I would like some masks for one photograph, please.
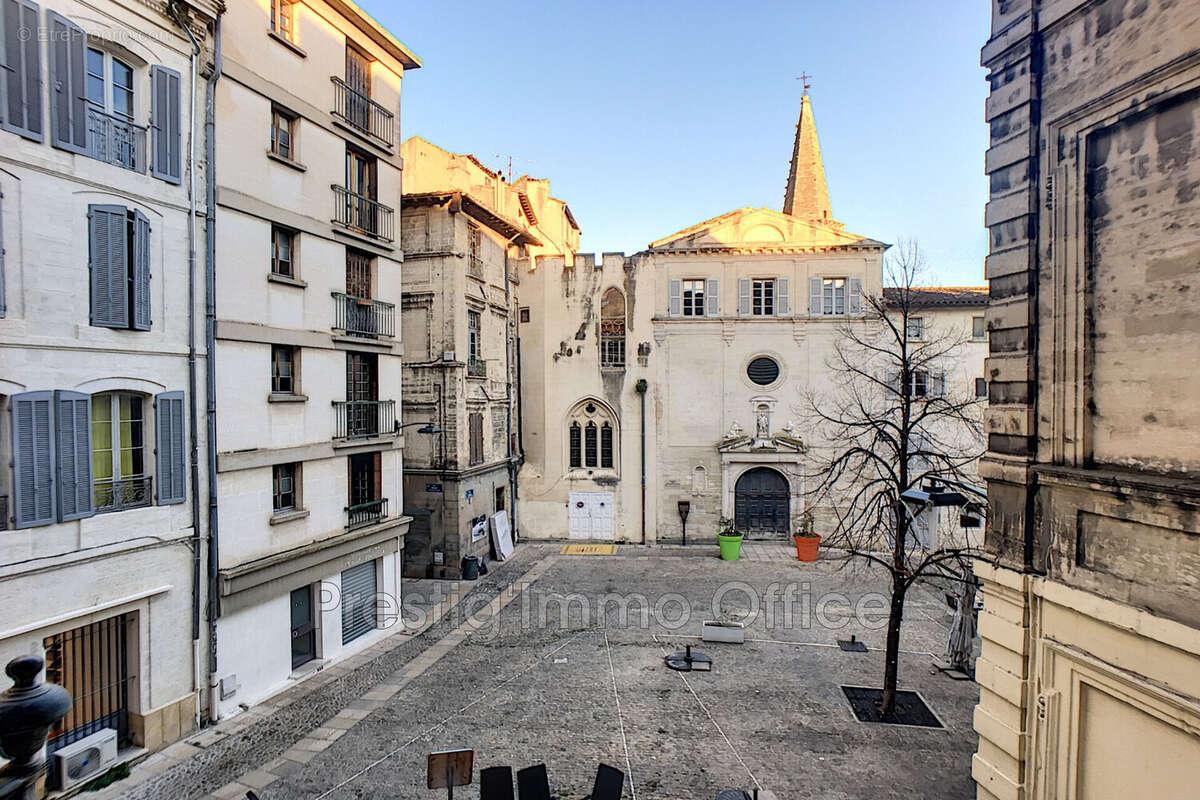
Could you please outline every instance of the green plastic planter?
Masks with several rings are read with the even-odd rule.
[[[738,560],[740,556],[740,552],[743,539],[742,535],[733,536],[729,536],[718,534],[718,538],[720,551],[720,556],[722,560]]]

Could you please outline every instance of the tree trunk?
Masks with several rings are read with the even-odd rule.
[[[894,713],[898,678],[898,659],[901,627],[906,586],[901,576],[893,576],[891,606],[887,631],[883,693],[880,708],[880,717],[886,719]]]

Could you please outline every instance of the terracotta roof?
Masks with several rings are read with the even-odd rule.
[[[912,287],[910,300],[912,307],[923,308],[950,307],[987,307],[989,300],[989,288],[985,286],[959,286],[955,287]],[[888,287],[883,289],[885,298],[894,304],[901,296],[902,289],[894,287]]]

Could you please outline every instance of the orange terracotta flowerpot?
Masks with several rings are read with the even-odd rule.
[[[821,536],[793,536],[797,554],[797,560],[807,562],[813,562],[817,561],[819,548],[819,544],[821,540]]]

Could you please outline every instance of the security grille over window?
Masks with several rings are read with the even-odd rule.
[[[753,383],[762,386],[773,384],[779,378],[780,368],[777,362],[771,358],[764,356],[759,356],[751,361],[747,368],[747,375]]]
[[[69,691],[73,701],[70,711],[50,732],[48,750],[52,752],[106,728],[117,730],[119,745],[129,743],[128,708],[129,683],[127,629],[133,618],[126,614],[105,619],[45,638],[43,642],[46,664],[46,681],[61,685]]]
[[[602,367],[623,368],[626,362],[625,355],[626,318],[624,294],[618,289],[612,286],[605,293],[602,300],[599,343],[600,347],[600,363]]]
[[[376,603],[376,562],[372,560],[350,568],[341,573],[342,645],[347,644],[364,635],[377,627]]]

